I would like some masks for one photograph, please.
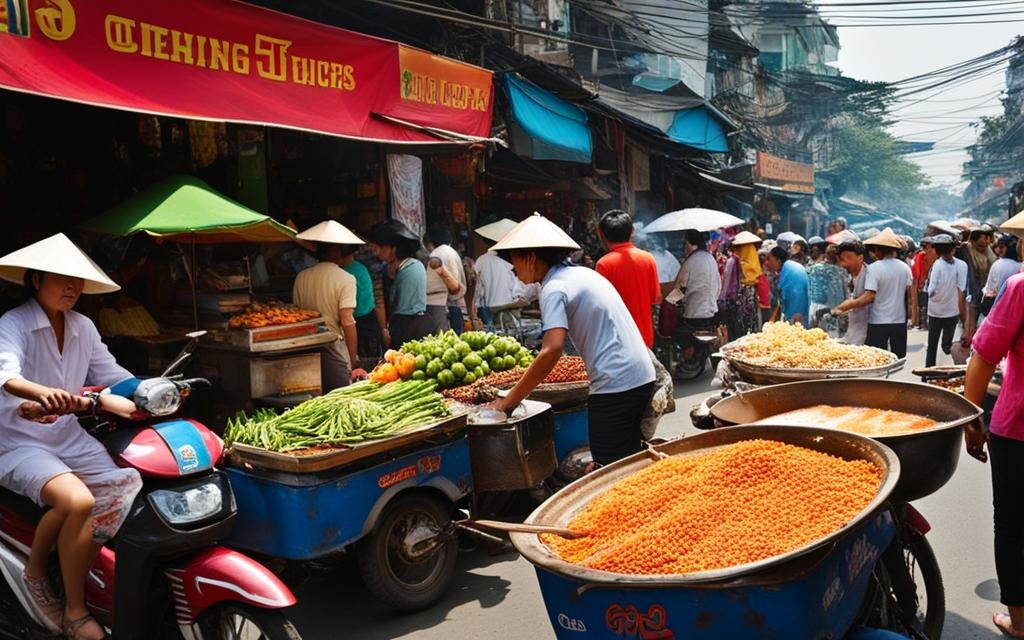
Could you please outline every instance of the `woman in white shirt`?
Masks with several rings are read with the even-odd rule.
[[[1002,286],[1009,277],[1021,271],[1021,264],[1018,249],[1018,239],[1010,235],[1002,235],[993,248],[998,258],[991,268],[984,289],[984,299],[980,310],[982,315],[988,315],[995,298]]]
[[[90,319],[71,310],[82,293],[107,293],[120,289],[83,253],[61,233],[0,258],[0,278],[25,284],[27,302],[0,317],[0,479],[2,486],[49,508],[37,525],[24,577],[35,607],[53,630],[62,630],[68,638],[105,638],[105,632],[86,610],[84,589],[87,572],[103,542],[113,537],[122,524],[142,483],[137,470],[118,467],[100,442],[87,433],[72,414],[102,401],[99,397],[83,398],[78,394],[84,385],[108,387],[132,379],[132,374],[115,363]],[[58,549],[66,599],[63,605],[54,593],[47,576],[47,561],[54,546]],[[24,418],[26,409],[38,410],[40,405],[51,415],[35,421]]]

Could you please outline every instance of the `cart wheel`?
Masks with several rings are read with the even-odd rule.
[[[374,532],[358,543],[356,558],[365,585],[376,597],[395,609],[405,612],[413,612],[427,608],[441,599],[449,587],[454,574],[457,555],[457,539],[444,539],[440,537],[445,526],[450,520],[450,510],[439,500],[428,495],[412,494],[397,498],[388,505]]]
[[[301,640],[301,636],[281,611],[263,609],[237,603],[225,603],[215,607],[203,615],[200,621],[203,638],[214,640]]]
[[[875,566],[876,587],[875,594],[866,601],[868,620],[879,626],[902,633],[908,633],[913,637],[934,640],[941,638],[945,616],[945,592],[939,567],[931,547],[924,536],[916,536],[909,542],[901,544],[895,542],[883,553],[881,561]]]

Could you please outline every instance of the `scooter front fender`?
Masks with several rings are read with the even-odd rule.
[[[219,603],[227,601],[240,602],[267,609],[279,609],[294,605],[298,601],[290,589],[267,568],[244,554],[221,547],[212,547],[189,558],[185,566],[165,570],[175,599],[176,616],[179,625],[191,625],[209,608]]]

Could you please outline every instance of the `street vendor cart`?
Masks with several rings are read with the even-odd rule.
[[[444,533],[456,506],[473,490],[465,413],[418,428],[403,434],[358,446],[299,456],[270,452],[237,443],[230,448],[228,472],[239,506],[239,520],[226,543],[270,557],[301,561],[322,558],[347,549],[352,551],[367,586],[375,595],[398,610],[418,610],[435,602],[446,590],[454,573],[457,547],[452,536]]]
[[[772,439],[849,460],[865,460],[884,470],[875,498],[854,518],[831,534],[784,554],[728,568],[664,575],[616,573],[575,564],[561,558],[535,533],[511,533],[516,549],[534,565],[552,628],[557,638],[684,638],[843,638],[858,620],[874,583],[872,569],[879,553],[893,539],[896,529],[885,502],[901,476],[899,462],[891,451],[860,436],[813,429],[754,427],[737,427],[673,441],[609,465],[560,492],[535,511],[524,524],[566,528],[577,511],[616,483],[668,456],[688,456],[750,439]]]
[[[416,611],[432,605],[444,595],[453,579],[458,545],[456,524],[461,509],[473,513],[481,493],[530,489],[552,474],[555,464],[551,407],[545,403],[526,401],[513,416],[478,415],[456,408],[453,414],[413,425],[383,437],[347,445],[322,446],[279,452],[237,441],[230,443],[228,471],[239,507],[239,519],[227,543],[233,547],[292,562],[319,559],[344,551],[352,554],[369,591],[398,611]],[[362,383],[362,388],[387,389],[405,384],[426,384],[406,381],[382,385]],[[317,400],[323,402],[348,391],[340,389]]]

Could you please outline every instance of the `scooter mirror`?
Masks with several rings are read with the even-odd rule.
[[[142,381],[139,385],[134,395],[134,401],[138,409],[153,416],[165,416],[175,413],[181,405],[181,396],[178,386],[172,381],[162,378],[152,378]]]

